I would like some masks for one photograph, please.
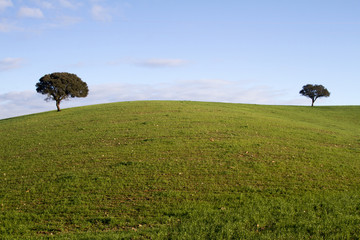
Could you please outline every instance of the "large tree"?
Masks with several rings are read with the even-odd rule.
[[[330,96],[330,92],[323,86],[322,85],[318,85],[306,84],[308,85],[304,85],[302,89],[299,93],[304,96],[309,97],[312,101],[311,107],[312,106],[313,106],[315,101],[320,97],[328,97]]]
[[[89,91],[86,82],[84,82],[76,75],[71,73],[63,72],[57,72],[49,74],[42,76],[39,81],[36,85],[36,92],[47,95],[47,98],[44,100],[54,100],[56,103],[57,110],[60,111],[60,103],[61,101],[70,97],[72,98],[77,97],[86,97]]]

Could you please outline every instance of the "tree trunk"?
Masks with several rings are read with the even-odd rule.
[[[60,101],[56,101],[56,105],[58,113],[60,110],[61,112],[60,105]]]
[[[312,99],[312,106],[311,104],[312,108],[314,105],[315,99]]]

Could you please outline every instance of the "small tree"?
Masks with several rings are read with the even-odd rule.
[[[304,96],[309,97],[312,101],[311,107],[312,106],[313,106],[315,101],[320,97],[328,97],[330,96],[330,92],[323,86],[322,85],[318,85],[306,84],[308,85],[304,85],[302,89],[299,93]]]
[[[47,95],[46,101],[51,100],[56,101],[56,106],[58,111],[60,111],[60,103],[61,101],[70,97],[72,98],[77,97],[86,97],[89,91],[87,84],[80,79],[77,75],[65,72],[57,72],[49,74],[43,76],[36,85],[36,92]]]

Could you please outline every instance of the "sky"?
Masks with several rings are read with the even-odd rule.
[[[329,98],[319,98],[314,105],[360,105],[360,0],[354,0],[154,0],[0,0],[0,119],[40,112],[56,110],[55,101],[45,102],[46,96],[36,93],[35,85],[42,76],[54,72],[67,72],[75,74],[88,84],[90,94],[85,98],[74,98],[60,103],[62,108],[123,101],[146,100],[183,100],[278,105],[310,105],[312,100],[298,94],[305,84],[320,84],[326,87],[331,94]]]

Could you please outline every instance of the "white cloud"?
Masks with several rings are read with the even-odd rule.
[[[54,18],[53,22],[50,22],[46,24],[46,27],[53,28],[55,28],[67,26],[76,24],[82,21],[83,19],[79,17],[65,16],[61,16]]]
[[[6,58],[1,60],[0,61],[0,71],[4,71],[12,69],[19,68],[23,62],[23,59],[19,58]]]
[[[68,0],[59,0],[59,2],[61,6],[66,8],[75,9],[79,7],[80,5],[81,7],[81,3],[78,2],[74,3]]]
[[[184,65],[188,62],[187,61],[180,59],[148,59],[148,60],[137,62],[137,65],[148,67],[176,67]]]
[[[42,96],[33,91],[23,91],[19,92],[11,92],[3,94],[0,94],[0,119],[29,114],[34,113],[52,110],[51,107],[55,108],[55,105],[50,107],[50,104],[44,101]]]
[[[256,104],[301,104],[305,102],[299,100],[298,96],[287,96],[288,90],[275,90],[271,87],[267,86],[251,86],[245,82],[228,81],[221,79],[199,79],[197,80],[189,80],[168,82],[153,84],[137,84],[123,83],[105,84],[89,86],[90,91],[88,97],[83,101],[87,104],[92,104],[123,101],[144,100],[183,100],[198,101],[221,102],[243,103]]]
[[[41,1],[39,0],[37,1],[40,6],[46,9],[50,9],[54,8],[54,6],[51,2],[45,1]]]
[[[39,8],[22,7],[21,7],[18,13],[19,16],[21,17],[38,18],[43,18],[44,16],[42,12]]]
[[[174,83],[164,85],[164,86],[161,90],[161,95],[166,97],[164,99],[187,100],[206,101],[223,102],[269,104],[277,104],[275,99],[280,95],[280,93],[272,90],[270,87],[264,86],[250,87],[243,83],[218,79],[202,79],[198,80],[179,81]]]
[[[58,18],[59,22],[61,22],[62,25],[71,25],[76,24],[82,21],[83,20],[79,17],[66,16],[62,16]]]
[[[53,0],[48,1],[46,0],[31,0],[32,2],[42,8],[49,9],[53,9],[54,7]]]
[[[27,91],[11,92],[0,94],[0,119],[8,118],[18,116],[47,111],[56,111],[55,101],[45,101],[46,96],[38,93],[34,90],[32,91]],[[79,106],[88,105],[88,103],[84,102],[85,98],[73,98],[75,99],[66,100],[62,101],[60,106],[62,109],[66,108]]]
[[[121,101],[144,100],[182,100],[205,101],[224,102],[245,103],[268,104],[281,104],[281,100],[278,99],[283,95],[283,91],[275,91],[270,87],[265,86],[255,87],[250,87],[238,82],[228,81],[220,79],[203,79],[201,80],[194,80],[180,81],[152,84],[136,84],[124,83],[104,84],[92,86],[89,86],[90,91],[88,97],[83,101],[90,104]]]
[[[94,19],[98,21],[106,22],[111,21],[112,18],[110,14],[109,13],[108,9],[105,9],[105,8],[101,6],[96,4],[97,5],[93,5],[91,10],[91,14],[93,18]]]
[[[86,62],[80,61],[78,62],[72,63],[65,66],[66,67],[75,68],[79,68],[84,67],[88,64]]]
[[[113,102],[141,100],[183,100],[198,101],[221,102],[260,104],[298,104],[296,105],[308,104],[297,96],[290,96],[284,97],[288,91],[284,90],[275,90],[271,87],[265,86],[250,86],[243,82],[237,82],[218,79],[204,79],[200,80],[192,80],[171,82],[152,84],[141,84],[119,83],[95,85],[89,85],[89,95],[85,98],[76,98],[61,102],[61,109],[71,107]],[[25,91],[23,92],[15,92],[0,94],[0,119],[27,114],[45,111],[56,111],[55,103],[52,101],[48,102],[44,101],[45,96],[32,91]]]
[[[2,11],[6,9],[8,7],[12,7],[13,5],[12,1],[10,0],[0,0],[0,11]]]
[[[18,30],[19,28],[15,26],[15,24],[7,22],[4,18],[0,23],[0,32],[9,32],[14,30]]]

